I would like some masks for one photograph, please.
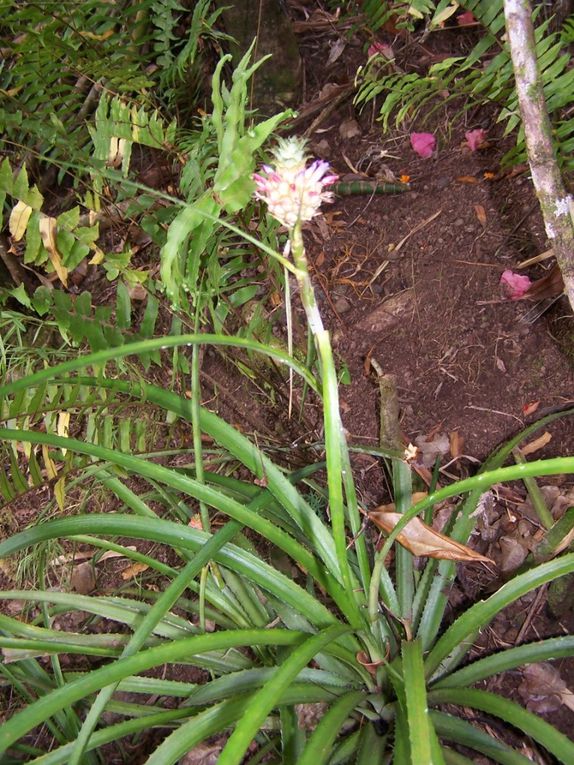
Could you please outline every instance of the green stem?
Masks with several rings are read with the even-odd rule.
[[[347,593],[352,594],[355,607],[355,626],[364,625],[364,617],[359,608],[359,603],[365,604],[365,592],[359,589],[350,569],[348,558],[343,491],[343,464],[342,453],[347,451],[347,445],[340,414],[336,371],[328,332],[324,327],[317,303],[315,293],[309,275],[308,264],[301,232],[301,226],[299,222],[290,233],[291,248],[298,282],[310,332],[314,338],[321,365],[326,454],[330,516],[334,542],[342,583]]]

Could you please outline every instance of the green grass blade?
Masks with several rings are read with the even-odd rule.
[[[332,596],[349,617],[354,617],[356,605],[353,599],[339,587],[309,551],[276,525],[222,493],[198,482],[176,471],[134,456],[77,440],[38,432],[11,430],[0,428],[0,439],[51,445],[95,457],[120,466],[132,473],[161,482],[205,502],[230,516],[234,520],[251,528],[294,559],[318,581]],[[297,494],[296,490],[283,475],[282,480]]]
[[[498,695],[485,691],[473,689],[443,689],[429,692],[429,702],[433,704],[454,704],[481,710],[497,717],[514,726],[543,746],[564,765],[571,765],[574,761],[574,743],[553,726],[514,702]]]
[[[286,353],[275,347],[264,345],[248,339],[223,335],[189,334],[190,335],[169,336],[130,343],[123,346],[107,349],[73,359],[10,382],[0,386],[0,398],[10,396],[16,392],[74,371],[88,367],[98,367],[106,362],[132,355],[136,356],[159,350],[197,344],[204,345],[216,345],[239,348],[266,355],[291,368],[304,379],[314,391],[319,392],[316,380],[309,371]]]
[[[338,569],[346,593],[351,596],[350,602],[354,607],[354,613],[350,621],[357,628],[365,625],[365,617],[359,606],[365,604],[365,593],[360,589],[350,569],[347,548],[342,476],[342,451],[346,449],[346,441],[340,415],[337,378],[328,331],[322,330],[314,332],[322,365],[325,439],[328,490],[332,532],[335,545]]]
[[[398,543],[395,547],[396,565],[396,590],[400,609],[399,616],[410,621],[412,614],[412,610],[414,594],[414,579],[413,556],[408,550]],[[393,490],[396,512],[403,514],[412,506],[412,477],[410,468],[404,461],[392,460]]]

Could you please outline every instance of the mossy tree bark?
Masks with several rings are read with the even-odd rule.
[[[504,0],[506,28],[514,70],[518,98],[525,134],[526,144],[533,183],[541,207],[547,235],[563,276],[565,290],[574,311],[574,239],[573,200],[564,187],[552,143],[552,129],[547,109],[538,66],[532,18],[532,8],[529,0]]]

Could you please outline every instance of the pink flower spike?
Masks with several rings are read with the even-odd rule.
[[[430,133],[412,133],[410,136],[410,142],[413,149],[419,156],[426,159],[432,156],[436,147],[436,139],[434,135]]]
[[[476,151],[481,148],[485,141],[487,135],[487,131],[481,128],[480,128],[465,132],[465,137],[469,148],[472,152]]]
[[[504,271],[499,282],[504,295],[508,300],[518,300],[524,297],[532,283],[528,276],[517,274],[508,269]]]

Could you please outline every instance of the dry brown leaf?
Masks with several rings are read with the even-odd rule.
[[[221,743],[216,743],[214,744],[200,744],[194,747],[191,751],[184,755],[180,761],[180,765],[216,765],[224,745]]]
[[[363,651],[359,651],[356,655],[357,662],[367,669],[368,672],[374,677],[376,677],[378,667],[379,667],[385,663],[385,660],[381,659],[380,660],[372,661],[368,655]]]
[[[24,235],[32,212],[32,208],[20,199],[12,210],[9,220],[9,231],[14,241],[20,241]]]
[[[449,438],[446,434],[434,432],[425,436],[422,435],[417,437],[414,442],[418,448],[421,455],[421,459],[423,466],[430,468],[433,466],[437,458],[441,458],[449,452],[450,447]]]
[[[505,574],[511,573],[520,567],[527,557],[528,551],[515,537],[509,536],[501,536],[498,541],[502,556],[500,564],[501,571]]]
[[[574,693],[569,689],[556,668],[547,662],[526,665],[523,670],[523,680],[518,689],[528,708],[542,714],[556,711],[562,704],[574,712]]]
[[[55,464],[50,455],[48,447],[45,443],[42,446],[42,453],[47,476],[50,481],[58,477],[58,472]]]
[[[552,439],[552,435],[547,431],[542,434],[542,435],[526,444],[525,446],[520,449],[523,456],[529,455],[541,449],[549,443]]]
[[[130,565],[121,572],[122,579],[125,581],[132,579],[139,574],[147,570],[149,567],[146,563],[135,562]]]
[[[477,561],[493,563],[491,559],[484,556],[438,532],[417,518],[411,519],[397,537],[397,541],[415,556],[460,561]],[[389,534],[402,517],[400,513],[383,511],[382,507],[368,514],[368,518],[372,521],[385,533]]]
[[[63,265],[60,254],[57,248],[56,238],[57,226],[57,222],[56,218],[44,215],[41,215],[39,223],[39,229],[43,244],[49,255],[50,260],[58,277],[64,286],[67,287],[67,282],[68,272],[67,268]]]
[[[464,438],[461,436],[457,430],[449,432],[450,453],[453,459],[455,459],[461,456],[464,442]]]
[[[536,412],[539,407],[541,401],[537,400],[539,401],[534,401],[524,404],[522,408],[522,412],[523,416],[528,416]]]
[[[82,551],[76,551],[75,552],[61,555],[53,559],[49,563],[49,565],[54,567],[76,562],[83,561],[90,559],[94,556],[95,552],[94,550]],[[126,557],[123,553],[108,550],[92,563],[100,563],[110,559],[121,558]],[[126,550],[136,551],[136,547],[132,545],[133,546],[126,546]]]
[[[487,222],[487,217],[485,209],[481,204],[474,205],[476,217],[483,227],[485,227]]]

